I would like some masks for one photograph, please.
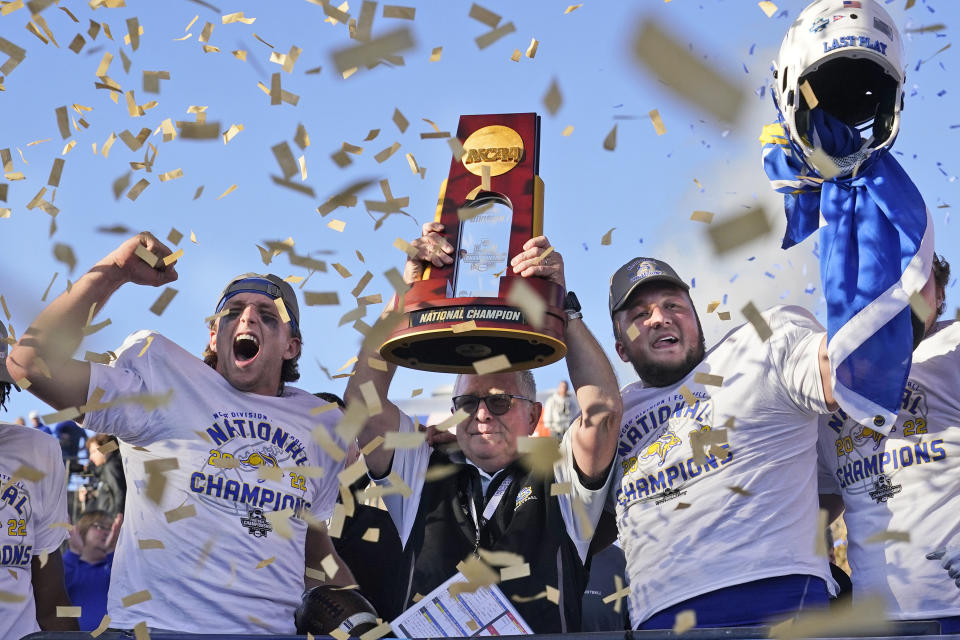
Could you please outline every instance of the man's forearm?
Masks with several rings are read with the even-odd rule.
[[[615,453],[622,411],[622,406],[617,379],[606,355],[593,335],[581,319],[574,319],[567,324],[565,339],[567,347],[566,360],[571,383],[574,388],[581,411],[581,418],[571,434],[573,450],[577,465],[585,476],[592,479],[600,477],[609,467]]]
[[[108,299],[123,283],[116,270],[104,265],[97,265],[78,280],[70,289],[59,296],[45,308],[33,322],[11,351],[7,366],[14,379],[26,378],[32,382],[40,376],[46,376],[44,363],[49,370],[57,369],[73,356],[83,337],[83,330],[96,312],[100,311]]]

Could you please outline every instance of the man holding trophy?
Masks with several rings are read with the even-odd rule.
[[[508,296],[478,295],[466,278],[458,278],[452,271],[477,262],[477,247],[488,256],[502,254],[500,293],[520,279],[532,289],[558,292],[551,300],[561,299],[565,286],[563,259],[540,233],[530,238],[538,223],[521,204],[530,201],[536,181],[529,177],[511,181],[504,178],[488,182],[487,170],[481,172],[487,193],[496,189],[499,201],[513,204],[509,258],[502,241],[476,236],[464,247],[464,233],[439,222],[424,224],[423,235],[411,243],[403,279],[412,288],[400,303],[404,315],[388,309],[381,321],[394,325],[393,336],[443,317],[455,318],[450,329],[431,327],[431,339],[450,340],[451,362],[431,365],[435,370],[459,371],[450,410],[463,419],[456,425],[457,451],[446,453],[417,438],[415,422],[386,399],[396,366],[379,360],[374,346],[367,346],[359,353],[357,369],[346,390],[346,402],[381,405],[368,418],[358,441],[363,448],[380,436],[412,435],[414,446],[376,447],[364,457],[374,483],[391,487],[398,477],[412,492],[383,496],[403,546],[403,556],[395,567],[384,567],[384,578],[396,584],[405,610],[460,571],[471,581],[477,580],[465,565],[481,563],[497,566],[497,552],[508,552],[525,568],[501,574],[499,586],[534,633],[578,631],[588,548],[609,487],[621,410],[616,378],[603,351],[583,321],[576,298],[568,293],[563,310],[544,305],[553,319],[533,318],[528,306],[508,304]],[[532,435],[541,413],[532,374],[524,364],[543,343],[537,328],[553,323],[563,331],[551,344],[566,350],[567,369],[582,410],[557,450],[555,439],[540,439],[554,448],[543,455],[521,455],[523,438]],[[457,209],[465,205],[458,179],[477,181],[461,171],[471,159],[506,158],[523,168],[524,161],[535,161],[536,140],[527,140],[526,151],[500,153],[516,147],[472,146],[465,130],[476,124],[475,116],[461,118],[460,138],[468,141],[462,162],[455,159],[446,188],[446,204]],[[519,318],[529,330],[486,328],[480,320],[464,320],[467,312],[475,318]],[[407,350],[423,338],[387,340],[387,345]],[[504,366],[488,373],[482,362],[504,355]],[[446,347],[435,345],[421,346],[419,362]],[[406,356],[395,356],[388,347],[380,350],[384,357],[411,366]],[[418,288],[442,293],[433,299],[415,298]],[[444,277],[458,279],[457,287],[445,286]],[[511,331],[523,344],[510,348]],[[462,253],[447,237],[459,237]],[[453,362],[471,357],[477,366]],[[377,402],[371,404],[371,383]]]

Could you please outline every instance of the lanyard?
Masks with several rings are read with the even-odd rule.
[[[476,504],[473,494],[472,486],[471,484],[470,508],[476,534],[475,542],[474,555],[478,555],[478,551],[480,544],[480,531],[492,517],[499,505],[504,495],[512,482],[513,477],[508,475],[500,484],[493,495],[487,503],[480,518],[477,517]]]

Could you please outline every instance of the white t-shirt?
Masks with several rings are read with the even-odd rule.
[[[91,365],[90,395],[99,387],[107,391],[103,401],[140,394],[173,393],[170,403],[152,410],[130,402],[86,414],[84,427],[120,437],[127,487],[125,519],[116,553],[108,599],[108,611],[114,627],[131,628],[142,620],[150,627],[192,633],[294,633],[293,613],[304,587],[306,521],[296,515],[307,509],[317,519],[329,519],[338,493],[337,475],[344,465],[333,461],[316,442],[310,430],[322,423],[330,432],[341,414],[338,409],[311,416],[308,410],[328,404],[301,390],[287,386],[280,398],[241,392],[208,365],[159,334],[143,331],[128,336],[111,366]],[[170,467],[175,458],[177,468],[165,472],[166,486],[158,505],[150,497],[151,469]],[[292,536],[286,539],[267,515],[290,508],[295,516],[281,519],[292,528]],[[124,607],[124,599],[145,589],[150,591],[150,600]],[[260,477],[260,468],[280,467],[280,479]],[[145,541],[161,541],[163,548],[141,548]],[[214,466],[225,461],[236,468]]]
[[[622,480],[614,486],[619,534],[626,558],[630,582],[631,620],[637,625],[658,611],[698,595],[739,584],[782,575],[801,574],[821,577],[834,589],[826,557],[815,555],[818,515],[816,483],[817,414],[826,412],[817,357],[824,330],[809,313],[798,307],[777,307],[762,313],[774,334],[765,343],[749,323],[731,331],[684,379],[666,388],[645,388],[639,381],[622,389],[624,412],[618,453]],[[706,445],[703,466],[694,459],[691,434],[698,431],[698,438],[711,437],[711,430],[723,429],[731,417],[734,425],[727,429],[727,443]],[[724,377],[720,387],[694,382],[696,371]],[[685,385],[697,400],[689,407],[680,390]]]
[[[18,639],[25,635],[39,630],[36,618],[35,602],[31,580],[31,560],[43,552],[55,552],[69,535],[65,525],[69,523],[67,508],[65,473],[58,441],[47,434],[33,428],[0,422],[0,545],[0,592],[23,598],[21,602],[8,602],[6,598],[0,600],[0,638]],[[10,479],[22,464],[45,474],[38,482],[22,479],[8,486]]]
[[[594,529],[604,508],[606,497],[611,489],[615,473],[612,468],[603,488],[591,490],[583,486],[574,467],[570,436],[574,426],[567,433],[560,444],[561,459],[554,465],[555,482],[570,482],[571,493],[557,495],[567,533],[577,548],[581,562],[585,562]],[[392,462],[391,472],[396,472],[413,491],[407,499],[398,494],[383,495],[383,500],[400,536],[401,544],[405,546],[413,528],[425,482],[425,474],[433,449],[425,443],[416,448],[395,450]],[[574,496],[582,501],[591,529],[587,532],[574,511],[572,500]],[[413,431],[413,421],[401,411],[400,432],[408,433]],[[481,478],[489,482],[490,476],[481,471]],[[378,483],[386,483],[385,479],[373,480]]]
[[[960,362],[960,322],[944,322],[916,348],[896,424],[886,437],[847,418],[841,411],[821,419],[819,449],[821,465],[820,491],[843,495],[848,536],[848,553],[856,598],[882,594],[887,602],[887,615],[895,619],[925,619],[960,615],[960,592],[938,562],[925,559],[927,553],[948,544],[960,545]],[[884,532],[908,533],[910,541],[888,540],[872,542],[868,539]]]

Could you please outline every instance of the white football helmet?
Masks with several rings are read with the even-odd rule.
[[[905,78],[901,37],[890,15],[874,0],[815,0],[802,11],[785,36],[774,64],[774,96],[791,140],[808,159],[820,145],[810,124],[810,107],[800,87],[807,80],[822,110],[864,133],[864,141],[858,152],[844,157],[832,157],[842,175],[851,173],[873,152],[891,145],[898,133]]]

